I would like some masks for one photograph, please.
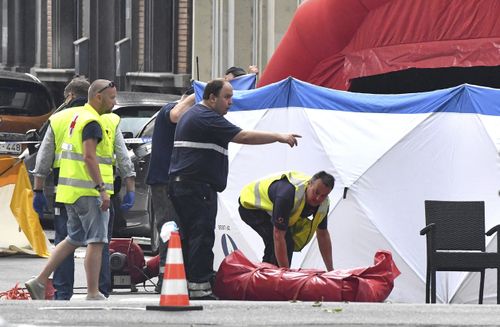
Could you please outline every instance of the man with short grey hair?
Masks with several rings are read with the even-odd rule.
[[[70,81],[66,86],[64,90],[64,101],[65,107],[70,107],[83,106],[87,100],[87,96],[90,85],[89,81],[85,77],[81,76],[77,76]]]

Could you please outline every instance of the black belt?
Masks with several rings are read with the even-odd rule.
[[[171,182],[182,182],[199,183],[206,184],[208,183],[202,182],[197,180],[186,176],[178,175],[176,176],[171,176],[170,179]]]
[[[186,176],[178,175],[176,176],[170,176],[169,182],[180,182],[193,183],[206,185],[212,188],[212,186],[208,183],[193,179],[193,178],[188,177]]]
[[[179,176],[173,176],[171,177],[171,181],[176,182],[193,181],[183,176],[177,175]]]

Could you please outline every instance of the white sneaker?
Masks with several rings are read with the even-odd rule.
[[[103,294],[99,292],[98,294],[94,296],[91,296],[88,294],[87,293],[86,300],[93,301],[98,301],[107,300],[107,299]]]
[[[30,295],[33,300],[44,300],[45,298],[45,285],[44,285],[38,281],[36,277],[34,277],[24,283]]]

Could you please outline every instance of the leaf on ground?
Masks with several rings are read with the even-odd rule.
[[[326,312],[331,313],[339,313],[343,311],[343,309],[341,308],[333,308],[329,309],[325,309]]]

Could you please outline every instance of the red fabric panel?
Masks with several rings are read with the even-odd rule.
[[[500,65],[500,22],[497,17],[500,12],[500,0],[442,0],[438,1],[418,0],[409,1],[403,0],[395,0],[370,12],[347,47],[343,52],[346,57],[344,68],[344,78],[348,80],[358,77],[368,76],[411,68],[458,67],[489,66]]]
[[[478,66],[500,66],[500,21],[497,17],[500,12],[500,1],[496,0],[364,0],[351,1],[335,0],[310,0],[299,7],[288,31],[265,69],[258,86],[275,82],[290,76],[318,85],[345,90],[349,88],[350,79],[412,68],[471,67]]]
[[[241,251],[237,250],[226,257],[221,264],[217,273],[214,292],[220,299],[233,300],[278,301],[298,300],[305,301],[341,301],[380,302],[385,300],[392,290],[394,280],[400,273],[393,261],[390,251],[379,251],[375,254],[374,265],[369,267],[343,270],[337,270],[330,272],[312,269],[299,269],[299,270],[279,268],[273,265],[265,263],[252,263],[245,257]]]
[[[357,29],[364,19],[370,8],[374,7],[389,0],[308,0],[299,7],[286,33],[278,46],[260,78],[258,86],[274,83],[290,76],[307,81],[315,66],[323,60],[339,52],[347,46]]]
[[[350,53],[346,55],[344,65],[343,78],[346,86],[349,80],[359,77],[375,75],[385,73],[389,71],[397,71],[412,68],[459,67],[490,66],[495,66],[500,65],[500,37],[498,38],[484,38],[465,40],[439,41],[420,43],[414,43],[367,49],[357,52]]]

